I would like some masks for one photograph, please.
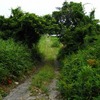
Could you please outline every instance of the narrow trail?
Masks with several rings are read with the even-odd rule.
[[[59,92],[57,90],[57,86],[56,85],[57,81],[57,77],[59,73],[56,67],[55,69],[55,76],[53,80],[51,82],[48,87],[49,88],[48,95],[46,94],[38,94],[37,96],[33,96],[29,90],[29,87],[31,83],[32,78],[31,78],[27,80],[16,88],[12,90],[11,91],[8,96],[7,95],[4,99],[3,97],[3,100],[61,100],[57,98],[59,97]],[[56,60],[54,63],[55,66],[58,66],[58,62]]]
[[[55,71],[53,72],[55,72],[55,76],[52,80],[48,86],[48,93],[45,94],[41,93],[40,93],[35,96],[33,96],[29,89],[29,88],[31,84],[32,78],[34,75],[31,75],[33,76],[29,78],[31,79],[28,79],[23,83],[16,88],[12,90],[11,91],[8,96],[7,95],[4,99],[3,97],[3,100],[62,100],[60,99],[59,98],[59,94],[60,94],[57,90],[57,84],[56,86],[57,82],[57,79],[59,75],[59,71],[58,70],[59,66],[59,62],[56,60],[58,51],[60,47],[52,47],[52,44],[59,40],[56,40],[55,38],[44,36],[43,38],[42,36],[40,43],[39,48],[40,46],[40,51],[43,51],[40,53],[43,53],[45,58],[46,60],[47,58],[47,62],[44,62],[44,66],[45,65],[47,64],[48,66],[51,65],[53,66]],[[51,63],[49,60],[51,57],[53,60]],[[41,67],[43,67],[42,63],[40,66]]]
[[[29,97],[29,93],[28,89],[30,85],[31,81],[30,80],[32,79],[29,79],[27,80],[16,88],[12,90],[11,90],[10,94],[3,99],[4,100],[24,100],[23,98],[27,98],[25,100],[28,100],[27,99],[28,95]]]

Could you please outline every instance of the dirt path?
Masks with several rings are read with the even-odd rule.
[[[25,100],[26,100],[27,100],[28,94],[29,96],[29,92],[28,89],[31,82],[30,80],[32,79],[29,79],[27,80],[22,84],[20,85],[16,88],[12,90],[8,96],[3,99],[4,100],[24,100],[23,98],[27,98]]]
[[[50,85],[49,86],[49,99],[52,100],[58,100],[59,94],[59,92],[57,90],[57,86],[56,85],[57,81],[57,77],[56,77],[52,80],[52,81]],[[58,71],[55,71],[56,76],[57,76],[58,75]]]
[[[20,85],[16,88],[12,90],[8,96],[3,99],[4,100],[58,100],[59,92],[58,93],[56,85],[57,81],[57,77],[56,76],[58,75],[58,71],[55,71],[55,75],[56,73],[55,77],[50,84],[49,87],[48,95],[44,94],[39,94],[36,96],[32,96],[32,95],[29,90],[29,87],[31,83],[31,78],[27,80],[22,84]],[[58,64],[55,60],[55,66],[58,66]]]

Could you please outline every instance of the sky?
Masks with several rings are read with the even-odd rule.
[[[62,5],[65,0],[4,0],[0,0],[0,15],[4,15],[5,17],[9,17],[9,16],[11,13],[11,8],[21,7],[22,10],[26,12],[35,13],[36,15],[40,15],[40,16],[48,14],[52,14],[53,11],[57,10],[56,7],[62,7]],[[82,2],[82,4],[87,4],[85,5],[85,9],[87,13],[88,15],[90,11],[95,8],[95,17],[96,19],[100,19],[100,15],[99,11],[100,7],[99,0],[97,3],[97,0],[67,0],[65,1],[71,2],[69,1],[78,2]],[[88,4],[85,3],[90,3]]]

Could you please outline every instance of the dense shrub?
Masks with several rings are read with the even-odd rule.
[[[83,48],[84,43],[84,39],[87,34],[90,38],[91,37],[99,32],[99,28],[98,26],[99,20],[96,20],[94,16],[95,10],[92,10],[90,13],[90,15],[86,15],[84,8],[84,4],[83,6],[82,3],[80,3],[70,2],[70,3],[65,1],[63,4],[64,5],[60,8],[58,8],[59,10],[55,12],[53,12],[53,16],[56,20],[58,24],[60,29],[59,33],[60,35],[59,37],[60,41],[64,46],[64,48],[62,48],[61,55],[64,56],[66,54],[73,54],[71,53],[76,52],[81,48]]]
[[[0,83],[4,82],[2,81],[7,81],[7,79],[12,78],[14,78],[20,76],[25,73],[31,68],[33,63],[31,59],[31,54],[29,50],[28,50],[26,46],[24,46],[21,44],[16,43],[11,39],[10,39],[6,41],[5,41],[1,39],[0,40]]]
[[[79,50],[77,54],[72,54],[74,55],[67,56],[67,58],[63,60],[62,64],[62,68],[60,77],[59,82],[59,90],[60,90],[62,95],[64,98],[64,100],[94,100],[92,99],[96,100],[100,100],[97,98],[100,98],[100,72],[99,74],[100,70],[100,51],[99,53],[100,47],[100,40],[99,35],[97,41],[94,42],[92,46],[88,46],[87,48],[83,50]]]
[[[32,13],[33,14],[29,13],[24,13],[19,6],[18,8],[14,9],[11,10],[11,14],[9,18],[7,18],[0,16],[0,38],[4,39],[5,40],[10,39],[8,38],[13,38],[14,40],[19,42],[20,41],[27,45],[28,45],[29,48],[33,48],[32,47],[33,42],[35,45],[39,40],[44,31],[43,32],[44,26],[42,17],[40,17]]]
[[[41,62],[43,58],[43,54],[40,53],[38,45],[33,44],[32,48],[31,49],[31,56],[32,60],[36,63]]]
[[[53,41],[55,42],[50,46],[55,47],[59,47],[60,45],[60,43],[57,37],[51,38],[52,40]]]

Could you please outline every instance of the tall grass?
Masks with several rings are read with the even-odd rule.
[[[13,40],[14,39],[10,39],[5,41],[1,39],[0,40],[0,83],[6,84],[8,82],[9,84],[9,80],[13,81],[11,80],[15,79],[20,76],[26,73],[27,73],[28,70],[32,68],[33,64],[33,62],[31,58],[31,54],[27,47],[22,45],[22,44],[15,43]]]
[[[32,83],[30,89],[33,94],[41,93],[45,93],[43,92],[47,93],[48,91],[48,85],[50,82],[52,78],[53,80],[54,74],[54,70],[52,66],[48,65],[44,65],[39,71],[35,76],[34,74],[34,77],[32,79]]]
[[[38,46],[41,53],[42,55],[43,53],[44,59],[52,60],[56,59],[61,46],[60,42],[59,42],[57,37],[53,37],[45,35],[43,36],[42,36],[39,42]]]

